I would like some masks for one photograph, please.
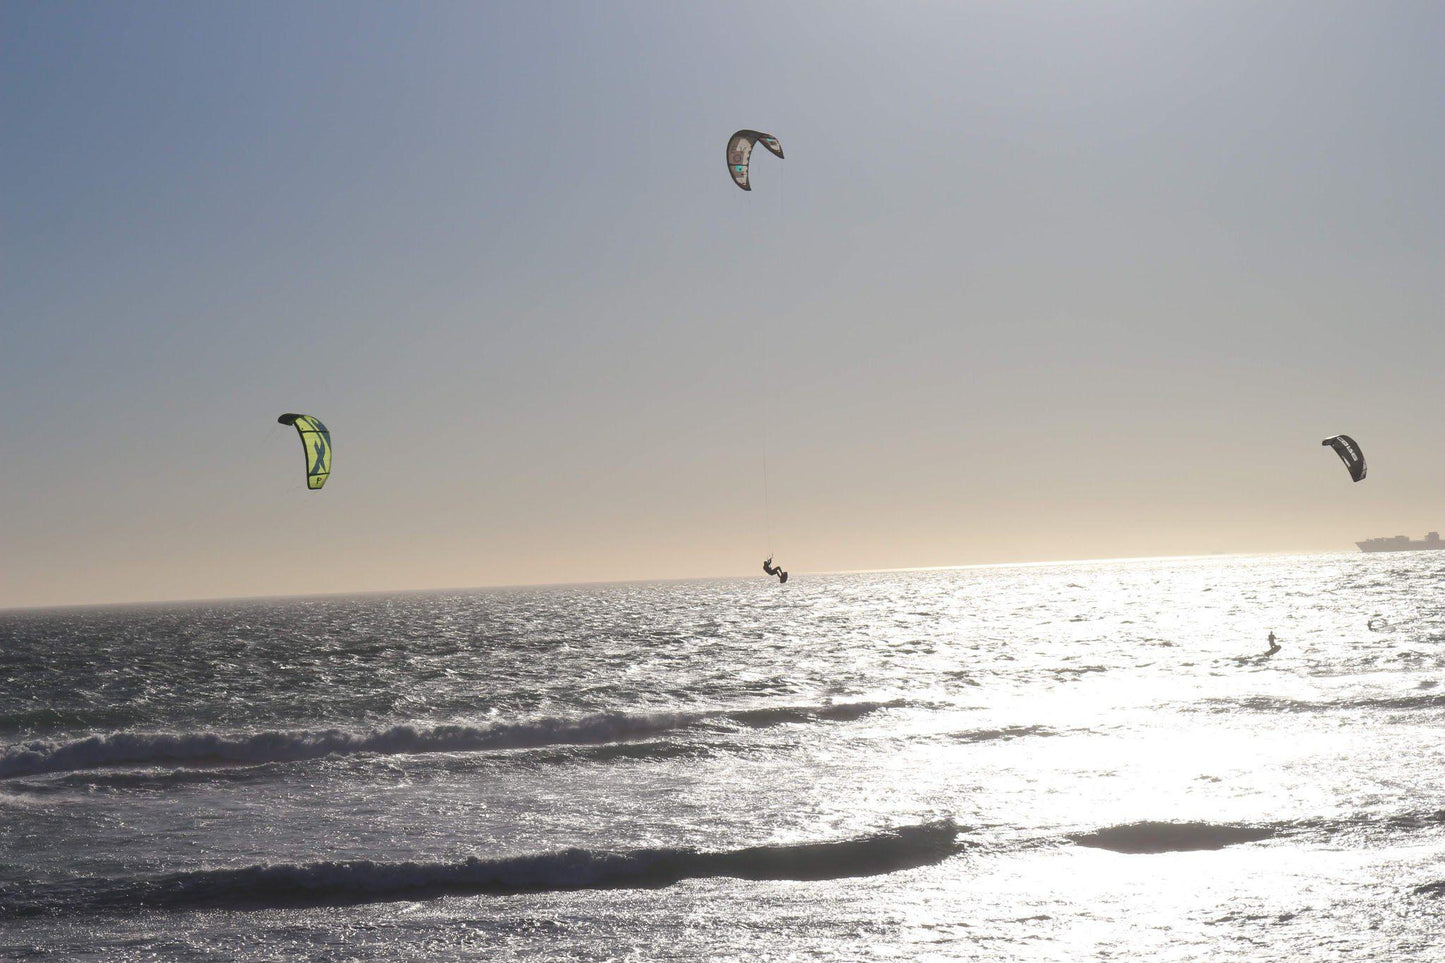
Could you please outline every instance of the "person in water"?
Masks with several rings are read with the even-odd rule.
[[[1270,647],[1266,654],[1268,655],[1272,655],[1279,651],[1281,647],[1276,639],[1275,634],[1271,631],[1268,636],[1267,642],[1268,641]]]

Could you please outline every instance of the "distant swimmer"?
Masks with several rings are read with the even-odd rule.
[[[1274,633],[1271,631],[1268,636],[1267,640],[1270,647],[1265,654],[1268,655],[1272,655],[1280,651],[1281,646],[1279,644]]]

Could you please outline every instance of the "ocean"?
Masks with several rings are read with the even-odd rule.
[[[1158,559],[792,577],[785,587],[768,578],[212,602],[0,612],[0,958],[80,960],[1253,960],[1445,959],[1445,595],[1445,553]],[[1264,656],[1270,630],[1283,648]]]

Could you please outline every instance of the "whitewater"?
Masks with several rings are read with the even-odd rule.
[[[1439,596],[1445,553],[1157,559],[838,575],[530,588],[0,612],[0,959],[351,960],[1107,959],[1436,960],[1445,955],[1445,608]],[[1283,649],[1265,656],[1270,630]]]

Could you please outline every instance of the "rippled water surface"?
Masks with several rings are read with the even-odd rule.
[[[1439,960],[1445,952],[1445,612],[1440,591],[1445,552],[1387,556],[1223,557],[808,577],[552,588],[0,613],[0,956],[81,959],[725,959],[729,958]],[[1270,629],[1284,648],[1263,656]]]

